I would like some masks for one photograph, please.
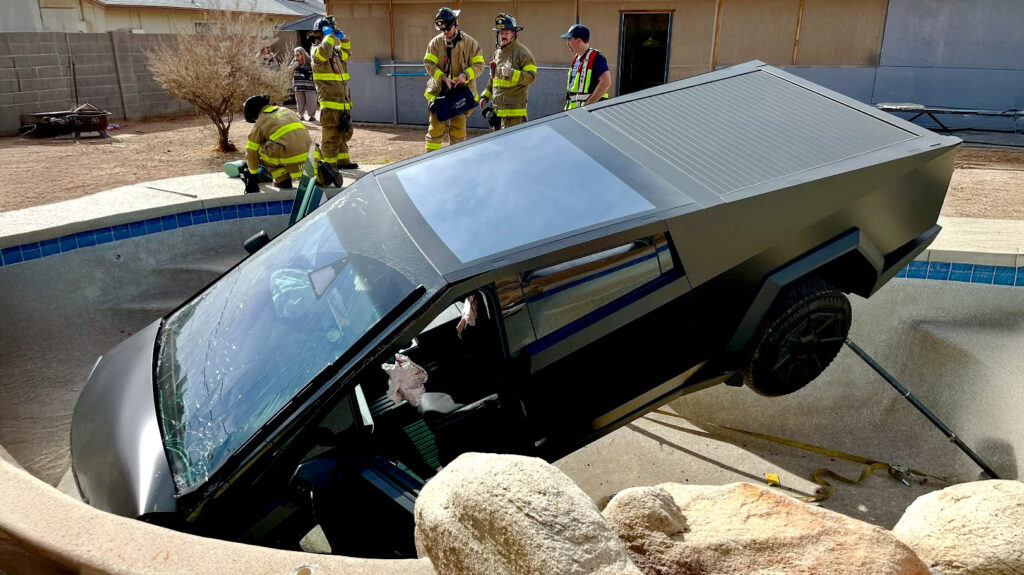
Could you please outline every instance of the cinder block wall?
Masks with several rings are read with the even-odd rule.
[[[172,40],[170,35],[133,35],[127,32],[116,32],[92,34],[49,32],[0,33],[0,136],[17,134],[21,124],[31,122],[31,114],[72,109],[78,104],[88,103],[111,112],[111,121],[140,119],[145,117],[193,112],[192,105],[173,98],[155,82],[146,64],[145,51],[159,42]]]

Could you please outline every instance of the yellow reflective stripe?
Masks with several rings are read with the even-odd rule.
[[[434,63],[435,64],[439,64],[439,60],[437,56],[429,52],[427,52],[424,57],[424,60],[430,61]]]
[[[432,102],[436,99],[436,95],[432,94],[428,91],[424,91],[424,96],[428,101]]]
[[[337,157],[329,157],[325,156],[320,159],[324,162],[333,164],[337,161]]]
[[[352,108],[351,103],[347,102],[342,103],[329,101],[320,101],[320,107],[326,109],[345,110],[351,110]]]
[[[249,168],[249,173],[253,175],[255,175],[259,172],[258,168],[256,169]]]
[[[485,61],[482,55],[475,55],[471,60],[471,65],[477,63],[481,63],[482,65]]]
[[[323,57],[320,53],[319,51],[314,51],[314,56],[319,60],[323,61],[327,61],[327,58]]]
[[[467,81],[472,81],[476,76],[475,72],[472,67],[468,68],[463,71],[467,76]]]
[[[517,80],[506,80],[497,78],[493,78],[493,87],[503,88],[514,87],[518,85]],[[518,70],[516,73],[518,74]]]
[[[271,112],[275,111],[278,107],[279,106],[273,105],[269,105],[265,107],[264,107],[262,111],[263,112]]]
[[[270,141],[275,141],[283,135],[288,133],[297,129],[305,129],[301,122],[293,122],[280,127],[272,133],[269,137]]]
[[[280,168],[272,171],[271,174],[275,179],[282,175],[283,175],[287,174],[287,170],[284,168]]]
[[[350,79],[350,75],[347,73],[343,73],[339,74],[335,73],[316,73],[316,71],[313,75],[313,80],[334,81],[347,81]]]
[[[444,75],[443,71],[439,68],[437,69],[436,69],[433,75],[434,79],[438,81],[441,81]]]
[[[348,160],[349,158],[349,153],[345,152],[347,153],[339,153],[336,157],[336,161],[341,160]]]
[[[248,150],[257,150],[259,149],[259,145],[257,143],[250,140],[247,140],[246,146]]]
[[[300,179],[302,174],[301,170],[300,172],[290,173],[289,176],[294,179]]]
[[[279,161],[282,164],[290,164],[301,163],[305,162],[308,157],[308,151],[303,153],[295,156],[283,158],[280,158]]]
[[[350,50],[351,46],[351,40],[347,38],[343,39],[338,41],[338,47],[343,50]]]
[[[495,111],[498,117],[512,117],[527,116],[527,109],[500,109]]]
[[[486,89],[481,96],[481,98],[487,99],[491,99],[492,95],[492,93],[490,89]]]
[[[324,42],[332,46],[335,45],[336,41],[335,37],[332,33],[332,35],[328,35],[324,40]]]
[[[514,70],[511,78],[510,79],[513,85],[518,84],[521,77],[521,72],[518,70]]]
[[[341,57],[342,61],[347,61],[350,55],[350,52],[343,50],[341,50]]]
[[[523,72],[532,72],[535,74],[539,71],[537,66],[532,64],[528,64],[522,68]]]
[[[443,144],[439,143],[431,142],[426,142],[425,146],[427,150],[436,150],[441,148]]]

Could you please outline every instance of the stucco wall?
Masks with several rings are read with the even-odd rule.
[[[0,32],[33,32],[42,31],[42,22],[38,0],[3,0],[0,4]]]

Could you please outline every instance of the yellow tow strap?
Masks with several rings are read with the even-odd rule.
[[[897,464],[888,463],[848,453],[770,435],[753,432],[733,427],[687,419],[682,416],[658,408],[652,413],[683,419],[695,425],[718,428],[834,458],[866,465],[857,480],[847,478],[826,468],[819,468],[812,472],[811,481],[820,486],[815,495],[799,497],[800,501],[819,502],[830,498],[836,490],[825,478],[830,478],[849,484],[860,484],[876,471],[887,469],[894,478],[908,485],[910,476],[925,477],[949,483],[952,482],[951,478],[935,476]],[[652,422],[665,424],[655,419],[647,419]]]

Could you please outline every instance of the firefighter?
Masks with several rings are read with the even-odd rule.
[[[429,42],[424,58],[424,66],[429,78],[424,96],[431,105],[428,110],[429,124],[425,146],[428,151],[441,148],[446,131],[451,145],[466,140],[466,127],[468,115],[472,112],[472,107],[465,113],[454,115],[447,121],[439,121],[432,105],[439,95],[450,91],[463,84],[468,86],[475,100],[477,93],[476,79],[483,71],[485,62],[480,45],[476,40],[461,30],[458,23],[459,11],[443,6],[435,16],[435,29],[441,32]]]
[[[311,138],[307,130],[296,113],[284,107],[271,105],[268,95],[251,96],[245,101],[243,113],[246,121],[254,124],[247,138],[246,162],[249,174],[245,179],[245,193],[260,192],[257,175],[262,164],[273,178],[275,185],[282,189],[292,188],[292,180],[300,177],[311,143]]]
[[[581,24],[573,24],[561,38],[567,40],[568,47],[575,55],[568,72],[567,78],[565,111],[571,109],[594,103],[608,96],[608,90],[611,85],[611,77],[606,58],[598,51],[589,46],[590,32],[588,28]]]
[[[490,67],[491,73],[487,88],[482,95],[480,102],[481,109],[493,104],[494,113],[500,120],[500,128],[507,128],[527,121],[528,88],[535,81],[538,69],[530,50],[518,42],[518,31],[524,30],[509,13],[499,13],[495,20],[496,48]]]
[[[313,48],[312,60],[313,78],[321,111],[320,121],[322,129],[321,156],[318,160],[342,169],[353,169],[359,166],[350,160],[349,149],[347,143],[353,135],[351,120],[351,99],[348,83],[350,78],[346,62],[350,55],[351,46],[349,38],[345,36],[343,31],[337,29],[334,17],[329,15],[315,21],[313,34],[320,40]]]

